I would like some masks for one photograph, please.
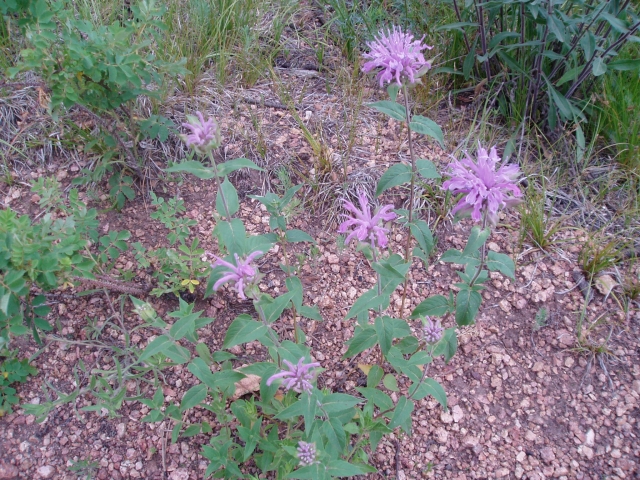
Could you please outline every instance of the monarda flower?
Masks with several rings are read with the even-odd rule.
[[[260,274],[257,268],[249,264],[257,257],[264,253],[260,251],[255,251],[249,255],[242,261],[237,254],[234,254],[236,265],[208,252],[206,253],[217,260],[211,264],[213,268],[220,266],[227,268],[220,278],[214,283],[213,290],[216,291],[224,284],[228,282],[233,282],[233,287],[238,293],[241,299],[246,299],[244,291],[247,285],[257,281]]]
[[[439,342],[442,338],[445,329],[441,325],[441,321],[433,322],[430,317],[427,316],[423,328],[424,337],[426,342],[430,344],[434,344]]]
[[[453,214],[468,215],[476,222],[481,221],[484,212],[487,216],[488,221],[494,226],[497,222],[499,209],[519,204],[522,193],[517,184],[520,173],[519,167],[514,164],[502,165],[496,171],[496,166],[500,160],[494,146],[488,154],[486,149],[479,145],[475,162],[466,151],[463,160],[453,160],[448,167],[448,173],[451,178],[443,183],[443,188],[451,191],[453,195],[464,194],[452,212]]]
[[[312,383],[315,379],[317,374],[313,369],[320,366],[320,363],[315,362],[306,364],[304,362],[305,358],[301,358],[296,365],[286,360],[282,360],[286,367],[283,371],[272,376],[265,382],[269,387],[276,379],[283,379],[282,385],[287,391],[292,389],[298,393],[302,393],[303,391],[310,392],[313,387]]]
[[[297,455],[301,466],[308,466],[314,464],[316,460],[316,447],[314,443],[310,443],[299,441],[297,449]]]
[[[221,139],[219,128],[214,119],[210,118],[205,121],[202,112],[196,112],[197,117],[187,115],[188,123],[183,123],[182,126],[189,129],[192,133],[180,136],[188,147],[193,147],[196,152],[200,154],[205,154],[219,146]]]
[[[415,40],[412,34],[402,32],[397,26],[385,32],[381,30],[372,42],[367,42],[371,52],[364,54],[364,58],[369,60],[362,67],[363,72],[367,73],[378,69],[377,79],[382,87],[385,82],[391,83],[395,81],[400,87],[406,79],[411,84],[416,83],[420,76],[431,68],[431,62],[424,59],[422,50],[434,48],[422,43],[424,36],[419,40]]]
[[[360,210],[350,201],[344,202],[344,208],[354,215],[342,223],[338,229],[338,233],[346,233],[351,226],[355,227],[344,240],[347,245],[354,237],[363,242],[369,242],[372,247],[376,247],[385,248],[388,242],[386,234],[390,231],[388,229],[377,225],[381,222],[393,220],[398,216],[395,213],[390,211],[394,206],[390,204],[383,206],[372,216],[367,197],[363,191],[359,191],[358,197],[360,205]]]

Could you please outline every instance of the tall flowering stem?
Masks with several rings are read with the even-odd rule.
[[[195,116],[187,115],[188,122],[181,124],[191,132],[185,135],[181,135],[182,140],[199,155],[208,155],[214,170],[214,181],[216,185],[217,192],[219,192],[221,197],[226,218],[230,221],[231,217],[226,199],[220,185],[217,166],[215,159],[213,155],[213,150],[219,147],[221,140],[220,128],[213,118],[205,119],[202,113],[198,111]]]
[[[215,174],[214,179],[216,186],[217,192],[219,192],[225,212],[225,216],[227,220],[231,220],[230,210],[229,210],[226,198],[220,184],[218,173],[217,165],[212,151],[209,151],[209,157]]]
[[[416,168],[415,155],[413,147],[413,142],[410,128],[409,128],[411,117],[408,95],[408,90],[406,84],[403,87],[403,92],[405,107],[405,112],[407,125],[408,139],[412,172],[410,183],[410,191],[409,206],[408,225],[410,226],[413,221],[413,211],[415,192],[414,194],[415,186]],[[410,229],[408,231],[405,252],[405,259],[410,265],[412,260],[411,243],[411,238]],[[408,282],[408,274],[405,278],[403,286],[403,292],[400,311],[400,318],[404,318],[404,311]]]

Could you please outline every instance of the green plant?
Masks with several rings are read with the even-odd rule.
[[[602,129],[608,140],[612,143],[611,147],[616,154],[616,161],[627,173],[632,188],[637,191],[640,180],[640,114],[634,106],[640,104],[640,85],[638,73],[634,71],[618,71],[606,76],[604,80],[602,92],[598,97],[603,122]],[[624,57],[629,63],[638,58],[638,48],[630,49]]]
[[[481,80],[494,91],[505,117],[547,123],[552,130],[560,122],[572,122],[585,118],[583,111],[588,107],[590,94],[599,77],[609,71],[635,69],[640,66],[638,61],[616,60],[617,53],[624,44],[636,39],[635,34],[640,25],[634,6],[629,2],[619,2],[578,0],[567,5],[549,0],[545,2],[534,1],[514,2],[503,0],[484,2],[466,2],[462,6],[458,0],[449,0],[458,21],[437,28],[447,31],[462,39],[466,47],[464,60],[453,59],[454,67],[446,67],[440,71],[454,74],[472,82],[473,89]]]
[[[19,403],[15,388],[10,386],[15,383],[24,383],[29,375],[37,375],[37,369],[30,365],[27,359],[17,360],[18,350],[8,350],[4,344],[2,336],[0,338],[0,418],[6,414],[11,412],[13,406]]]
[[[101,135],[85,144],[87,151],[97,147],[101,154],[101,161],[88,178],[76,179],[76,183],[85,183],[101,179],[105,174],[110,173],[109,187],[116,206],[120,209],[127,198],[133,198],[132,179],[124,169],[143,177],[137,143],[142,137],[166,140],[169,130],[174,127],[170,120],[156,115],[141,119],[132,113],[134,101],[142,95],[152,98],[160,98],[166,78],[172,78],[189,72],[184,68],[184,60],[169,62],[161,61],[152,53],[166,26],[161,20],[164,11],[151,0],[144,0],[130,7],[134,17],[104,25],[76,17],[72,2],[66,1],[35,0],[28,5],[30,20],[25,26],[25,35],[30,47],[23,50],[18,65],[9,69],[10,77],[31,70],[37,71],[51,91],[50,107],[55,120],[62,108],[78,105],[100,125]]]
[[[579,254],[578,259],[579,264],[588,281],[592,282],[595,276],[605,270],[614,266],[623,260],[623,252],[628,243],[626,240],[619,238],[608,238],[599,232],[595,234],[589,235]]]
[[[538,311],[535,316],[535,322],[533,328],[534,333],[547,325],[548,317],[548,311],[545,307],[541,307]]]
[[[16,212],[10,209],[0,210],[0,337],[9,340],[11,336],[23,335],[31,331],[39,342],[39,331],[48,331],[52,328],[45,318],[50,310],[43,295],[32,295],[31,287],[36,286],[44,291],[52,290],[64,282],[71,282],[74,276],[90,277],[95,262],[83,255],[87,243],[87,235],[97,237],[94,220],[96,212],[87,210],[78,204],[76,191],[74,195],[75,201],[70,211],[77,213],[80,228],[76,228],[76,220],[73,214],[63,219],[54,220],[50,214],[46,214],[38,223],[32,222],[28,216],[18,216]]]
[[[83,478],[85,480],[92,480],[96,473],[99,468],[99,462],[93,461],[89,458],[81,459],[71,462],[73,463],[68,467],[69,471],[74,472],[79,478]]]
[[[554,220],[553,221],[545,205],[546,199],[546,191],[538,192],[531,183],[526,195],[524,203],[520,206],[521,220],[521,228],[520,241],[521,243],[528,239],[538,248],[545,251],[555,243],[554,236],[561,231],[566,220],[564,217]]]
[[[178,198],[170,198],[168,201],[161,197],[157,197],[155,193],[151,192],[152,205],[158,209],[150,215],[152,219],[160,220],[169,231],[167,238],[172,246],[177,242],[184,243],[190,234],[190,228],[198,224],[195,220],[182,217],[177,217],[187,211],[183,200]]]

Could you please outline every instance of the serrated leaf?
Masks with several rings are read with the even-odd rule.
[[[363,328],[357,327],[354,335],[347,343],[349,346],[347,351],[343,356],[343,358],[347,358],[352,357],[374,346],[377,342],[377,334],[375,328],[372,326],[367,326]]]
[[[392,429],[402,425],[409,419],[414,408],[414,402],[403,396],[399,399],[390,422],[388,426]]]
[[[444,316],[450,309],[450,305],[448,299],[441,295],[436,295],[426,299],[416,306],[411,315],[411,318],[415,318],[425,316]]]
[[[443,133],[441,127],[434,121],[426,117],[419,115],[414,115],[409,125],[412,131],[428,136],[436,140],[442,148],[445,148]]]
[[[375,388],[380,382],[384,375],[384,370],[378,365],[373,365],[367,374],[367,387]]]
[[[165,351],[170,345],[174,345],[172,339],[165,335],[161,335],[155,339],[150,343],[147,346],[139,358],[139,361],[142,362],[147,359],[158,353]]]
[[[481,295],[478,292],[467,289],[459,291],[456,297],[456,322],[458,326],[471,325],[475,323],[475,317],[479,309],[482,299]]]
[[[399,104],[395,102],[389,101],[380,101],[373,103],[367,105],[373,108],[382,113],[387,115],[395,120],[404,121],[406,120],[406,112],[404,107]]]
[[[286,230],[285,237],[288,242],[308,242],[315,243],[315,240],[307,233],[301,230],[296,229]]]
[[[455,328],[449,328],[445,330],[442,338],[435,346],[433,352],[433,357],[443,355],[446,363],[453,357],[457,350],[458,343],[457,342],[457,336]]]
[[[231,173],[235,171],[243,168],[247,168],[260,171],[264,171],[265,170],[259,167],[252,161],[246,158],[238,158],[224,162],[217,165],[218,173],[219,177],[223,178]]]
[[[418,401],[427,396],[428,395],[432,396],[440,403],[444,410],[448,409],[447,408],[447,398],[446,393],[443,387],[435,380],[430,378],[426,378],[423,383],[418,386],[412,398]]]
[[[384,376],[383,380],[383,384],[387,389],[395,392],[399,391],[398,385],[396,377],[392,374],[388,374]]]
[[[222,199],[222,194],[224,196],[228,210],[229,216],[233,216],[239,209],[239,203],[237,191],[231,182],[229,181],[228,177],[225,177],[216,196],[216,210],[220,215],[225,217],[227,216]]]
[[[410,182],[412,175],[411,166],[401,163],[397,163],[386,170],[378,182],[376,190],[376,196],[380,195],[385,191],[396,186]]]
[[[165,171],[172,173],[187,173],[192,174],[197,177],[201,179],[210,179],[215,177],[213,169],[209,167],[205,167],[203,164],[197,161],[192,160],[190,161],[186,161],[168,168]]]
[[[507,255],[499,253],[492,251],[488,252],[487,268],[492,271],[497,271],[510,278],[515,280],[515,264],[511,258]]]
[[[416,159],[416,165],[417,173],[421,176],[426,179],[437,179],[442,178],[438,171],[434,164],[430,160],[424,159]]]
[[[206,397],[208,393],[208,389],[207,385],[203,384],[199,384],[189,389],[184,395],[182,399],[180,407],[180,411],[183,412],[200,404]]]
[[[263,337],[267,334],[267,327],[260,322],[253,320],[249,315],[243,314],[235,318],[228,329],[223,344],[223,348],[227,349],[237,345],[257,340]]]

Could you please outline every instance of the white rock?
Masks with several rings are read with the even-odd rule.
[[[42,466],[37,469],[37,473],[43,478],[45,479],[52,478],[52,477],[55,472],[55,468],[51,466],[45,465],[46,466]]]
[[[595,443],[595,434],[593,429],[589,429],[586,433],[585,445],[591,447],[593,447]]]
[[[460,406],[459,405],[455,405],[452,409],[452,414],[454,422],[458,423],[462,418],[463,418],[464,414]]]

